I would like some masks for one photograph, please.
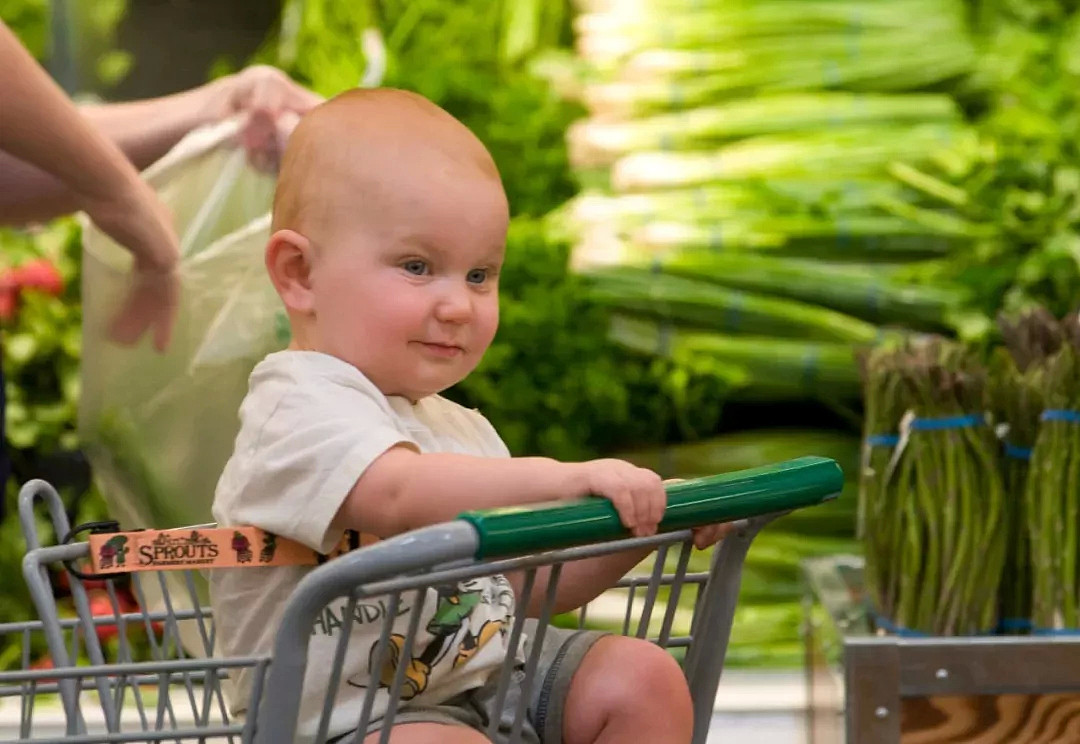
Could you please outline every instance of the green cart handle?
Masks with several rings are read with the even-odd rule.
[[[844,476],[838,464],[832,459],[809,456],[760,467],[667,484],[668,503],[659,529],[663,532],[781,512],[820,503],[837,497],[843,488]],[[621,523],[613,504],[605,498],[588,497],[575,501],[561,501],[467,512],[458,517],[474,525],[478,535],[477,560],[538,552],[629,537],[630,533]]]

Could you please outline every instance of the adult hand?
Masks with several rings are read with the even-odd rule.
[[[285,73],[271,66],[255,65],[207,85],[208,96],[206,114],[209,119],[217,121],[237,115],[245,115],[245,120],[240,135],[240,141],[248,153],[250,161],[255,167],[267,172],[276,171],[287,140],[300,117],[325,99],[294,82]]]
[[[179,290],[178,266],[179,256],[178,240],[168,210],[148,185],[137,179],[132,182],[130,190],[106,202],[85,201],[81,206],[100,229],[133,253],[134,261],[128,293],[109,327],[109,335],[112,340],[127,345],[136,343],[147,330],[152,331],[154,347],[163,352],[169,343],[178,308]]]
[[[137,263],[133,268],[130,279],[131,283],[122,305],[110,323],[109,335],[112,340],[123,345],[132,345],[148,330],[152,332],[154,346],[159,351],[164,351],[170,342],[177,313],[180,291],[179,273],[177,265],[170,269],[142,266]]]

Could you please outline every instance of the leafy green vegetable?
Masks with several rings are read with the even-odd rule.
[[[0,18],[15,34],[32,55],[39,60],[43,59],[48,53],[49,44],[50,0],[0,0]]]
[[[980,116],[977,145],[942,154],[927,170],[905,167],[892,172],[911,189],[911,199],[928,202],[935,212],[984,226],[983,233],[972,238],[967,249],[954,252],[952,260],[939,266],[939,276],[964,285],[972,291],[974,308],[991,317],[1000,309],[1016,311],[1038,302],[1058,316],[1073,309],[1080,294],[1080,58],[1080,19],[1075,2],[1001,2],[984,3],[980,60],[966,95],[967,105]],[[898,215],[906,212],[902,205],[884,205]]]

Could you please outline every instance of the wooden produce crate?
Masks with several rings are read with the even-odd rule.
[[[861,558],[853,556],[835,556],[804,561],[806,674],[808,687],[807,740],[809,744],[1007,744],[1080,744],[1080,636],[1009,636],[908,638],[874,632],[869,618],[863,590]]]

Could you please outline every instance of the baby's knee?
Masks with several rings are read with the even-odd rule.
[[[600,679],[601,694],[610,709],[637,716],[648,716],[657,711],[665,716],[675,716],[685,713],[688,717],[692,716],[690,696],[685,676],[677,663],[668,652],[647,641],[621,637],[610,637],[600,640],[594,649],[604,655],[603,663],[605,670]]]
[[[418,722],[401,724],[393,726],[389,739],[390,744],[492,744],[489,740],[481,734],[465,726]],[[364,744],[378,744],[381,740],[382,732],[375,732],[365,737]]]

